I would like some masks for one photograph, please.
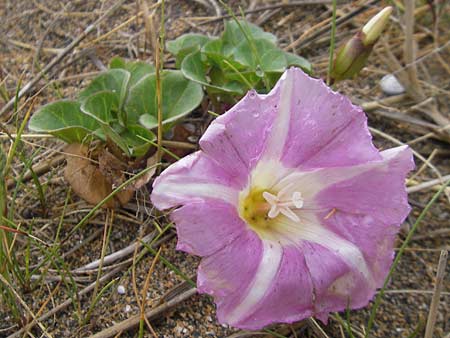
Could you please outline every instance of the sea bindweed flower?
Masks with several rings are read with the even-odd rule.
[[[311,78],[299,69],[291,68],[285,72],[273,90],[267,96],[251,91],[234,107],[211,123],[200,141],[201,149],[170,166],[153,182],[152,203],[161,210],[172,208],[171,218],[177,226],[178,249],[203,257],[198,270],[197,284],[199,293],[208,293],[215,298],[219,322],[245,329],[259,329],[273,322],[292,322],[314,316],[326,322],[329,312],[365,306],[385,279],[393,257],[393,243],[400,224],[410,211],[404,184],[406,175],[414,166],[410,149],[406,146],[380,151],[373,147],[364,112],[347,98],[331,90],[320,80]]]

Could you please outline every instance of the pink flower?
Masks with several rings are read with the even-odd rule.
[[[178,233],[178,249],[203,257],[198,270],[198,291],[214,296],[219,322],[246,329],[259,329],[273,322],[292,322],[314,316],[326,322],[329,312],[366,306],[384,280],[393,259],[393,244],[398,228],[410,211],[404,184],[405,176],[414,166],[411,151],[405,146],[379,152],[373,146],[364,113],[347,98],[331,90],[320,80],[310,78],[299,69],[291,68],[283,75],[274,89],[267,96],[251,91],[230,110],[211,124],[200,141],[201,150],[182,159],[163,172],[153,185],[152,202],[160,210],[178,207],[170,214]]]

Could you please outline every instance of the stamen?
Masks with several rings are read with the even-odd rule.
[[[264,191],[262,195],[263,197],[270,206],[270,211],[269,209],[268,215],[271,219],[277,217],[280,213],[284,215],[290,219],[296,222],[300,220],[298,216],[291,209],[299,209],[303,207],[304,203],[301,193],[296,191],[292,195],[291,199],[287,199],[287,200],[283,198],[285,191],[280,191],[277,195]]]

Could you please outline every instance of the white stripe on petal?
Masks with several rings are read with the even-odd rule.
[[[348,180],[372,170],[385,170],[387,175],[389,170],[390,161],[395,160],[395,157],[405,150],[407,146],[401,146],[381,152],[382,160],[370,162],[364,164],[346,167],[339,167],[318,169],[310,171],[294,171],[283,178],[274,185],[274,190],[278,191],[283,190],[287,194],[292,194],[297,191],[301,193],[305,201],[311,203],[315,195],[321,191],[332,185],[343,181]]]
[[[263,251],[261,260],[253,280],[248,289],[246,295],[239,305],[227,316],[227,322],[231,324],[237,323],[250,315],[257,309],[256,306],[264,297],[274,282],[280,267],[283,254],[283,250],[281,246],[276,243],[265,241],[263,241]]]
[[[373,282],[370,270],[362,253],[358,247],[352,243],[342,238],[333,232],[322,226],[317,218],[311,213],[301,212],[300,222],[295,222],[285,217],[279,216],[277,219],[278,223],[272,227],[278,232],[273,236],[281,236],[285,241],[281,240],[281,245],[299,244],[303,241],[308,241],[322,246],[339,255],[348,265],[362,273],[369,283]]]
[[[291,104],[292,98],[294,77],[293,73],[289,74],[287,70],[280,79],[280,99],[277,114],[270,135],[268,136],[266,149],[262,158],[266,160],[277,160],[281,159],[282,153],[288,134],[291,115]]]
[[[186,182],[186,177],[174,175],[163,181],[155,187],[152,194],[163,194],[168,197],[187,200],[197,198],[216,198],[237,206],[238,202],[238,191],[232,188],[222,185],[214,183],[190,182]]]

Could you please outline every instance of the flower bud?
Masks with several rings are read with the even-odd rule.
[[[374,45],[380,36],[387,23],[392,11],[392,7],[389,6],[385,8],[372,18],[370,19],[368,23],[345,44],[337,52],[332,71],[331,76],[334,82],[353,77],[357,75],[364,66],[372,50]]]
[[[373,45],[377,41],[385,27],[393,10],[391,6],[386,7],[366,23],[362,30],[363,34],[363,43],[366,45]]]

